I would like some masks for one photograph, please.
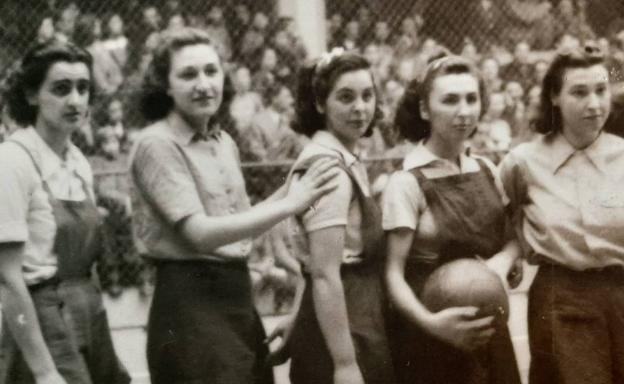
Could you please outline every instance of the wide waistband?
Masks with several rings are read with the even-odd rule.
[[[221,269],[228,270],[247,271],[248,267],[246,259],[238,259],[226,261],[221,261],[204,259],[198,260],[190,260],[152,259],[150,260],[157,268],[162,267],[168,268],[191,269],[197,270],[208,269]]]
[[[28,286],[28,289],[31,294],[34,294],[47,288],[55,288],[61,285],[68,284],[66,285],[79,284],[92,283],[92,280],[90,276],[85,276],[66,279],[68,278],[62,279],[58,276],[54,276],[45,280]]]
[[[624,277],[624,265],[615,264],[597,268],[589,268],[581,270],[577,270],[561,264],[557,263],[546,257],[538,254],[538,264],[541,269],[551,270],[555,272],[565,273],[569,275],[590,276],[620,276]]]

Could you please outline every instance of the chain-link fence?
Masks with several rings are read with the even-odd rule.
[[[291,162],[306,141],[288,129],[292,113],[292,99],[296,72],[307,56],[293,19],[277,15],[280,0],[108,0],[3,0],[0,4],[0,80],[4,79],[27,48],[35,43],[53,38],[73,41],[89,50],[95,58],[95,79],[98,95],[93,107],[91,124],[76,134],[74,140],[91,159],[97,175],[98,202],[106,216],[104,228],[104,253],[100,269],[101,282],[111,295],[119,295],[126,286],[138,286],[149,294],[153,277],[150,268],[134,248],[130,233],[131,208],[128,202],[128,185],[125,176],[127,154],[134,136],[146,123],[138,113],[136,95],[153,49],[158,45],[160,31],[186,25],[205,29],[213,37],[235,86],[236,94],[230,108],[232,124],[226,127],[240,146],[248,190],[254,202],[268,195],[282,182]],[[609,64],[614,80],[620,81],[624,59],[624,2],[616,0],[332,0],[326,2],[328,47],[340,46],[361,51],[372,64],[385,114],[373,136],[362,144],[363,157],[382,158],[368,163],[374,190],[383,189],[384,175],[396,168],[404,147],[397,141],[392,129],[394,110],[408,82],[422,71],[428,57],[442,46],[475,60],[481,68],[490,92],[490,106],[471,143],[474,149],[487,152],[496,160],[497,154],[529,136],[539,99],[539,84],[554,49],[593,38],[609,53]],[[267,312],[287,308],[294,283],[293,276],[275,264],[276,235],[258,239],[252,258],[252,267],[258,295]],[[11,129],[11,122],[4,113],[1,129]]]

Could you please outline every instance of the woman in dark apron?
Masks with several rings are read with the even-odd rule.
[[[304,210],[316,199],[331,188],[325,184],[336,174],[330,169],[336,162],[324,159],[314,164],[308,173],[256,206],[251,208],[241,171],[237,148],[231,137],[219,127],[228,112],[232,91],[217,52],[206,33],[195,29],[184,28],[165,33],[145,76],[141,98],[143,113],[153,124],[144,129],[133,150],[131,163],[132,199],[136,239],[156,265],[156,285],[148,323],[147,356],[152,384],[198,383],[223,384],[272,383],[272,368],[264,362],[268,351],[264,342],[264,330],[252,302],[247,257],[251,249],[251,238],[260,234],[290,215]]]
[[[397,374],[400,383],[501,383],[516,383],[520,381],[510,337],[506,324],[496,324],[492,316],[483,317],[475,307],[453,307],[432,314],[422,303],[419,296],[426,278],[439,266],[459,258],[481,258],[505,280],[520,253],[517,243],[506,235],[506,215],[499,185],[495,175],[495,167],[486,159],[472,156],[464,150],[464,142],[474,130],[484,108],[484,86],[471,62],[459,57],[446,56],[430,62],[423,79],[412,80],[397,111],[396,124],[401,134],[415,144],[404,160],[403,169],[392,175],[383,197],[383,226],[388,232],[388,255],[386,275],[389,297],[395,311],[391,330],[393,354],[396,359]]]
[[[53,42],[34,47],[23,59],[20,69],[14,76],[7,94],[10,115],[25,128],[12,135],[0,149],[0,156],[4,164],[10,164],[13,170],[2,169],[3,195],[2,225],[4,229],[0,270],[2,276],[2,301],[9,335],[4,342],[6,383],[116,383],[123,384],[131,382],[129,375],[116,357],[100,292],[93,279],[92,272],[99,251],[98,230],[100,223],[99,214],[93,200],[92,177],[88,161],[69,140],[71,133],[86,122],[92,88],[91,75],[91,58],[88,53],[72,45]],[[19,232],[7,233],[6,226],[18,222],[27,222],[25,239],[20,238]],[[71,174],[63,173],[59,168],[71,169]],[[66,176],[66,184],[58,181]],[[58,163],[58,169],[49,163]]]
[[[383,233],[380,214],[371,194],[365,167],[353,153],[359,138],[372,134],[372,128],[379,117],[379,104],[369,63],[359,55],[335,50],[323,55],[317,63],[302,70],[299,75],[297,108],[298,120],[297,131],[311,138],[294,165],[295,174],[316,158],[330,157],[339,159],[340,174],[336,179],[336,188],[317,202],[298,219],[307,245],[298,256],[302,262],[306,286],[288,343],[288,349],[291,356],[290,377],[292,384],[317,383],[394,383],[393,370],[384,323],[384,298],[381,279],[383,264]]]

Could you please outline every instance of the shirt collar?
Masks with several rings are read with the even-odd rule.
[[[68,171],[76,173],[80,157],[81,158],[79,149],[68,140],[67,147],[67,151],[64,159],[54,152],[32,126],[25,129],[25,138],[31,144],[29,148],[33,153],[33,157],[37,160],[37,164],[41,171],[43,180],[50,180],[51,177],[56,174],[64,167]]]
[[[601,132],[594,142],[587,147],[581,150],[578,150],[572,146],[566,138],[559,131],[551,140],[552,172],[556,173],[559,169],[565,165],[575,152],[584,152],[597,169],[604,172],[605,170],[605,165],[602,154],[608,146],[609,134]]]
[[[415,144],[405,157],[403,163],[403,169],[406,170],[425,166],[437,162],[443,162],[448,163],[449,161],[439,157],[432,152],[424,145],[425,141],[422,140]],[[469,154],[469,147],[464,152],[460,153],[459,160],[459,167],[462,173],[464,172]]]
[[[218,125],[214,125],[209,131],[207,128],[206,132],[198,132],[192,128],[182,116],[174,111],[171,111],[167,117],[167,121],[173,135],[173,139],[181,145],[188,145],[199,140],[217,139],[220,134],[220,129]]]
[[[329,132],[325,130],[320,130],[315,132],[312,138],[312,142],[329,149],[336,151],[340,154],[344,161],[346,166],[349,167],[359,160],[358,156],[347,149],[334,135]]]

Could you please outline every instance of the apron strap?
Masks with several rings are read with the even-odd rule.
[[[38,163],[35,159],[31,151],[22,143],[13,139],[11,139],[6,141],[15,144],[23,149],[30,158],[41,180],[44,191],[47,193],[50,199],[59,200],[53,194],[50,189],[48,184],[43,177],[43,174],[40,167]],[[79,173],[74,173],[81,182],[83,190],[88,201],[93,202],[93,199],[87,185],[86,181]]]

